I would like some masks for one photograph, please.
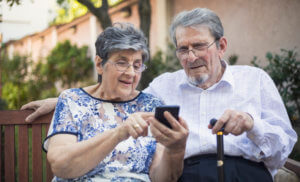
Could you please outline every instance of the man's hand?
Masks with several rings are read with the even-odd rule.
[[[150,127],[152,134],[158,142],[165,146],[166,149],[173,152],[174,153],[180,152],[184,152],[188,135],[188,127],[186,123],[183,119],[179,117],[179,121],[178,121],[167,111],[165,111],[164,114],[165,117],[171,125],[172,129],[168,128],[153,117],[149,119],[150,121]]]
[[[215,134],[224,126],[224,134],[226,135],[230,133],[237,136],[238,135],[242,134],[243,132],[248,131],[252,129],[254,124],[253,118],[247,113],[234,110],[226,110],[222,116],[218,119],[214,127],[213,127],[210,125],[207,126],[209,127],[207,128],[212,129],[212,133]]]
[[[32,109],[36,111],[34,112],[28,116],[25,120],[26,122],[30,122],[34,121],[37,117],[44,115],[54,110],[57,102],[59,100],[56,98],[48,98],[48,99],[33,101],[22,106],[21,109],[21,110]]]

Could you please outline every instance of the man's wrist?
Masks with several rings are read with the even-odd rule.
[[[177,158],[175,157],[180,157],[184,156],[185,152],[185,146],[178,148],[169,148],[165,147],[164,151],[166,155],[167,155],[173,158],[173,157]]]
[[[246,124],[246,131],[249,131],[253,129],[254,125],[254,120],[252,116],[252,115],[247,112],[245,112],[247,116],[247,120],[248,122]]]

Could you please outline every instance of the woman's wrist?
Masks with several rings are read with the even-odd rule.
[[[129,136],[129,135],[125,128],[121,126],[116,127],[114,130],[116,130],[113,132],[116,132],[117,136],[118,142],[122,142],[122,141],[127,139]]]

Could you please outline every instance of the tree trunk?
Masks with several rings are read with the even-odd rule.
[[[78,2],[87,7],[90,12],[95,16],[100,23],[103,29],[112,25],[111,19],[108,12],[109,7],[108,5],[108,1],[106,0],[102,0],[102,5],[100,8],[96,8],[92,2],[88,0],[78,0]],[[149,43],[149,38],[151,22],[151,7],[150,0],[139,0],[138,5],[139,14],[140,20],[140,28],[144,33]]]
[[[100,8],[96,8],[93,3],[88,0],[78,0],[78,2],[87,7],[90,12],[96,17],[99,23],[100,23],[103,30],[108,27],[113,25],[112,24],[111,19],[108,12],[109,7],[108,5],[108,1],[106,0],[102,0],[102,6]]]
[[[148,40],[148,45],[150,40],[150,35],[151,17],[151,9],[150,0],[139,0],[138,6],[140,21],[140,28],[144,33],[146,37]]]

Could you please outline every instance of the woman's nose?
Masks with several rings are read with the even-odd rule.
[[[124,73],[128,75],[130,75],[134,76],[135,75],[135,71],[133,65],[128,65],[130,66],[126,69]]]

